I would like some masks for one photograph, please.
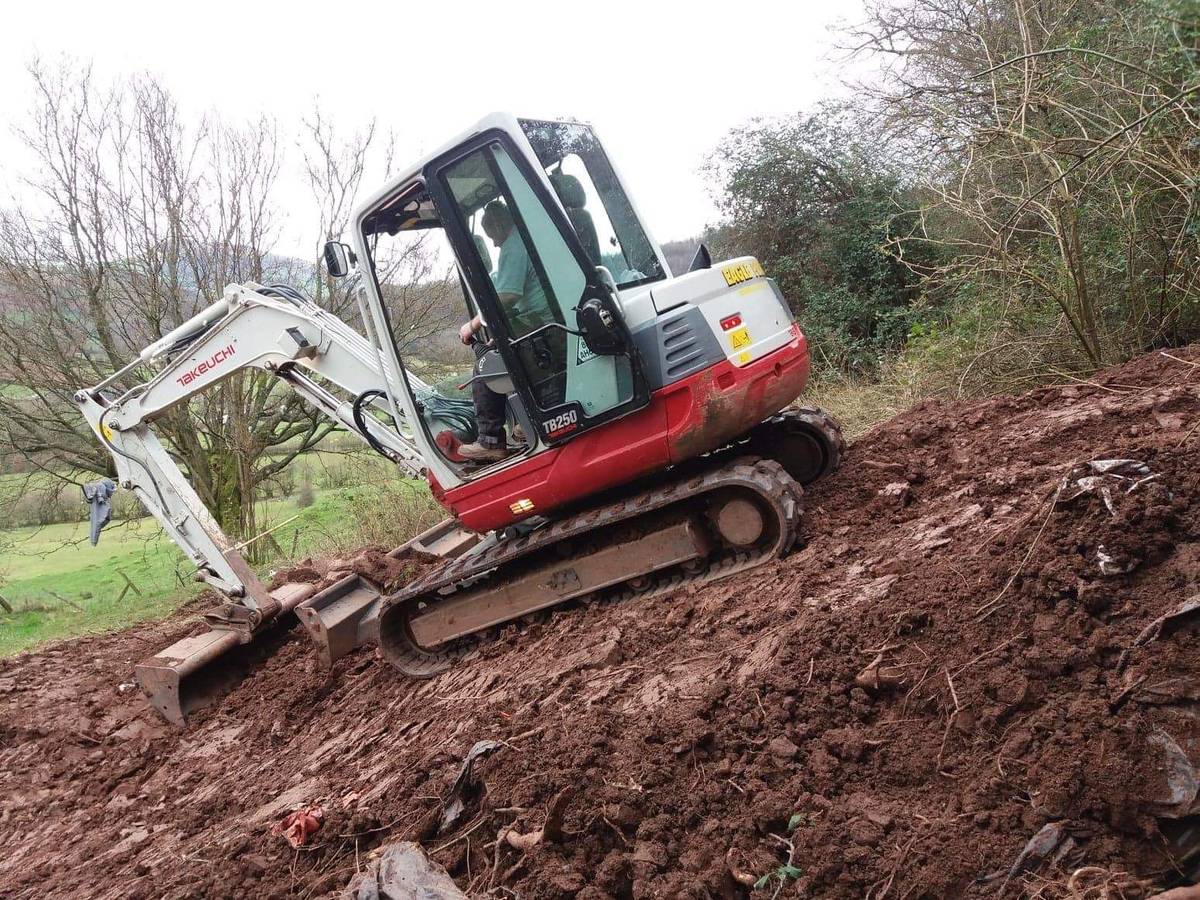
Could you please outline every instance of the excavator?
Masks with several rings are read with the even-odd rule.
[[[836,469],[845,448],[837,423],[819,408],[796,406],[811,371],[807,342],[778,286],[752,256],[715,263],[702,245],[687,272],[674,274],[593,128],[585,124],[492,114],[385,185],[354,210],[346,239],[325,244],[324,266],[354,297],[362,323],[361,332],[289,286],[230,284],[221,298],[160,338],[105,380],[75,394],[83,416],[114,459],[119,484],[135,494],[223,600],[204,616],[209,630],[177,642],[135,667],[138,680],[156,710],[179,725],[242,674],[287,612],[301,619],[325,665],[367,643],[403,675],[425,679],[449,668],[496,627],[571,600],[651,598],[689,584],[729,577],[787,553],[797,540],[804,487]],[[269,590],[209,513],[153,430],[155,419],[238,372],[251,369],[284,381],[306,401],[394,464],[401,475],[423,479],[450,517],[394,552],[418,551],[434,562],[394,594],[353,573],[321,590],[300,583]],[[466,384],[503,397],[502,451],[476,459],[459,452],[479,435],[476,403],[418,376],[394,330],[396,287],[388,260],[397,240],[430,230],[440,233],[453,258],[475,355]]]

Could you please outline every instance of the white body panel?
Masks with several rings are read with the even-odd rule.
[[[787,344],[793,337],[794,319],[785,301],[778,293],[772,281],[761,274],[761,267],[754,257],[746,256],[727,261],[650,286],[655,310],[659,315],[689,303],[697,306],[720,343],[727,359],[740,368]],[[725,329],[721,322],[731,315],[741,315],[741,326]],[[737,343],[738,329],[744,329],[750,343]]]
[[[536,158],[517,117],[511,114],[498,112],[486,116],[471,127],[435,150],[365,199],[356,209],[352,217],[350,241],[359,260],[371,259],[363,233],[363,221],[382,204],[423,184],[425,171],[429,164],[487,131],[496,130],[505,132],[532,164],[547,193],[566,215],[557,194]],[[458,471],[446,462],[430,436],[418,425],[411,437],[432,475],[443,488],[448,490],[465,483]],[[670,278],[670,269],[659,245],[641,217],[632,194],[610,157],[609,162],[664,272]],[[632,296],[627,312],[627,322],[631,328],[653,316],[653,308],[649,298],[639,299],[639,288],[629,292]],[[382,300],[373,277],[363,280],[373,300],[370,304],[375,335],[385,335],[391,332],[381,318]],[[375,341],[388,365],[403,371],[403,361],[392,341]],[[402,416],[412,422],[420,422],[411,398],[402,390],[394,399]],[[573,375],[569,370],[567,398],[573,399],[582,392],[571,382],[583,374]],[[544,449],[534,434],[535,443],[530,452],[536,453]],[[510,465],[530,455],[526,453],[508,460]],[[617,389],[614,376],[612,391],[615,398]]]

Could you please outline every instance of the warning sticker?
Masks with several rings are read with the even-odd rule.
[[[588,347],[585,341],[580,337],[578,341],[576,360],[578,366],[595,358],[596,354]]]
[[[751,342],[751,338],[746,327],[742,327],[730,332],[729,336],[732,350],[740,350],[750,346]]]

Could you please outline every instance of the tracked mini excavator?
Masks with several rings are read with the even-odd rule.
[[[786,553],[797,539],[803,488],[836,468],[844,445],[837,425],[819,409],[794,406],[811,370],[807,343],[777,285],[750,256],[713,264],[702,246],[688,272],[674,275],[593,129],[581,123],[522,119],[499,113],[486,118],[369,197],[354,213],[348,243],[330,242],[324,252],[329,275],[348,279],[364,325],[362,334],[288,286],[230,285],[222,298],[147,347],[119,372],[76,395],[83,415],[113,457],[121,487],[132,490],[197,567],[197,576],[227,598],[205,616],[209,631],[180,641],[137,666],[137,677],[156,709],[177,724],[243,672],[272,626],[293,610],[309,631],[325,664],[369,642],[403,675],[424,679],[448,668],[494,627],[576,598],[650,598],[686,584],[728,577]],[[156,417],[246,368],[278,378],[409,476],[422,477],[451,517],[402,548],[434,555],[436,562],[395,594],[352,574],[320,591],[308,584],[268,590],[211,516],[151,427]],[[505,397],[507,453],[483,460],[465,460],[456,448],[473,437],[471,401],[446,395],[407,368],[393,330],[395,298],[384,271],[389,242],[408,232],[441,229],[457,265],[466,318],[483,322],[470,379]],[[499,205],[512,225],[500,243],[483,224]]]

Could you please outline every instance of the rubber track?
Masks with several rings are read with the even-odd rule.
[[[625,597],[657,595],[685,584],[708,582],[760,564],[765,559],[784,555],[795,542],[802,513],[802,488],[773,460],[742,458],[701,474],[682,478],[609,505],[597,507],[557,521],[528,535],[498,544],[481,553],[457,559],[406,586],[405,590],[387,598],[385,609],[422,600],[435,605],[442,590],[486,574],[561,541],[620,523],[632,524],[646,514],[731,486],[750,487],[772,504],[782,525],[776,540],[770,546],[754,550],[716,550],[703,571],[691,575],[668,569],[659,579],[650,574],[651,584],[638,589],[619,586],[599,592],[607,596],[615,592]]]

